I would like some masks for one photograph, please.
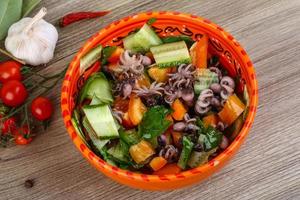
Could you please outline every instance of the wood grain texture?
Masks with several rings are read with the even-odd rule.
[[[259,0],[255,1],[241,0],[232,0],[226,1],[216,0],[206,1],[202,0],[194,1],[173,0],[163,1],[148,0],[144,1],[126,0],[121,1],[79,0],[45,0],[39,5],[47,7],[49,13],[45,19],[55,24],[60,17],[68,12],[82,10],[102,10],[111,9],[112,13],[100,19],[95,19],[74,24],[63,29],[59,29],[59,39],[54,58],[47,68],[41,69],[45,74],[61,69],[66,66],[83,43],[94,33],[108,24],[127,15],[146,10],[174,10],[191,13],[205,17],[220,25],[233,34],[248,52],[256,68],[259,86],[259,105],[256,119],[253,127],[245,143],[231,162],[218,173],[202,183],[189,188],[168,192],[148,192],[131,189],[113,182],[91,167],[75,148],[67,134],[61,118],[59,109],[60,85],[49,95],[57,105],[53,122],[47,132],[41,132],[31,145],[24,147],[16,147],[0,149],[0,199],[108,199],[112,200],[139,199],[180,199],[184,200],[203,199],[276,199],[280,200],[287,199],[295,200],[300,198],[300,64],[300,0]],[[35,187],[28,189],[23,186],[26,179],[34,179]]]

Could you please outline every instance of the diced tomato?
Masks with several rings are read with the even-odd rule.
[[[114,64],[118,63],[121,55],[124,51],[124,49],[118,46],[117,47],[115,50],[108,59],[109,63]]]

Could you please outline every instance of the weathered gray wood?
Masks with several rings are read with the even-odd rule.
[[[260,102],[255,123],[245,143],[232,161],[221,171],[202,183],[189,188],[168,192],[149,192],[134,190],[118,184],[106,178],[100,173],[90,166],[75,148],[66,132],[60,115],[59,98],[60,84],[50,95],[57,106],[53,122],[49,129],[37,137],[31,145],[24,147],[14,147],[0,150],[0,199],[146,199],[279,199],[300,199],[300,76],[300,40],[299,36],[300,28],[300,0],[260,0],[254,1],[240,0],[220,1],[216,0],[206,1],[184,1],[180,0],[166,1],[144,1],[126,0],[122,1],[112,0],[108,1],[90,0],[83,1],[77,0],[50,0],[42,2],[40,6],[47,6],[49,13],[45,18],[55,24],[60,17],[68,12],[82,10],[112,10],[112,13],[102,18],[82,22],[59,30],[59,40],[54,59],[46,69],[41,69],[45,73],[50,73],[66,66],[83,43],[95,32],[111,22],[130,14],[147,10],[174,10],[191,13],[205,17],[217,23],[232,33],[248,52],[256,68],[259,85]],[[35,179],[34,188],[26,189],[23,182],[27,179]]]

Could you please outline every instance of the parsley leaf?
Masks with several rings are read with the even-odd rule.
[[[150,139],[158,136],[165,132],[171,124],[171,122],[166,119],[166,116],[171,113],[171,110],[166,108],[163,106],[155,106],[153,107],[152,107],[145,113],[141,123],[140,124],[138,128],[139,135],[146,139]]]
[[[161,38],[164,44],[165,43],[171,43],[181,41],[185,41],[186,45],[187,43],[188,48],[189,48],[193,45],[195,41],[190,38],[190,37],[182,35],[177,35],[179,36],[169,36]]]

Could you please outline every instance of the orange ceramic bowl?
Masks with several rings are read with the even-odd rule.
[[[169,190],[184,187],[202,181],[224,166],[239,149],[250,129],[254,120],[258,102],[258,89],[254,67],[247,54],[238,42],[227,32],[219,26],[206,19],[193,15],[176,12],[171,12],[161,11],[159,12],[148,12],[126,17],[109,25],[92,36],[78,52],[72,61],[65,76],[62,87],[61,104],[62,114],[66,128],[73,142],[85,158],[96,168],[110,178],[122,184],[140,189],[153,190]],[[128,33],[136,28],[141,27],[149,18],[156,18],[157,20],[153,25],[157,33],[162,36],[177,35],[186,35],[196,40],[202,37],[203,33],[209,34],[209,52],[219,56],[223,65],[224,65],[232,76],[240,76],[246,85],[250,99],[249,106],[249,112],[247,117],[239,134],[227,149],[206,164],[202,166],[176,174],[166,175],[152,175],[136,173],[115,167],[108,164],[90,150],[84,143],[77,134],[70,120],[75,104],[75,100],[79,91],[83,84],[90,74],[98,70],[95,66],[81,75],[79,71],[79,61],[81,57],[95,46],[99,44],[106,45],[120,45],[123,39]]]

